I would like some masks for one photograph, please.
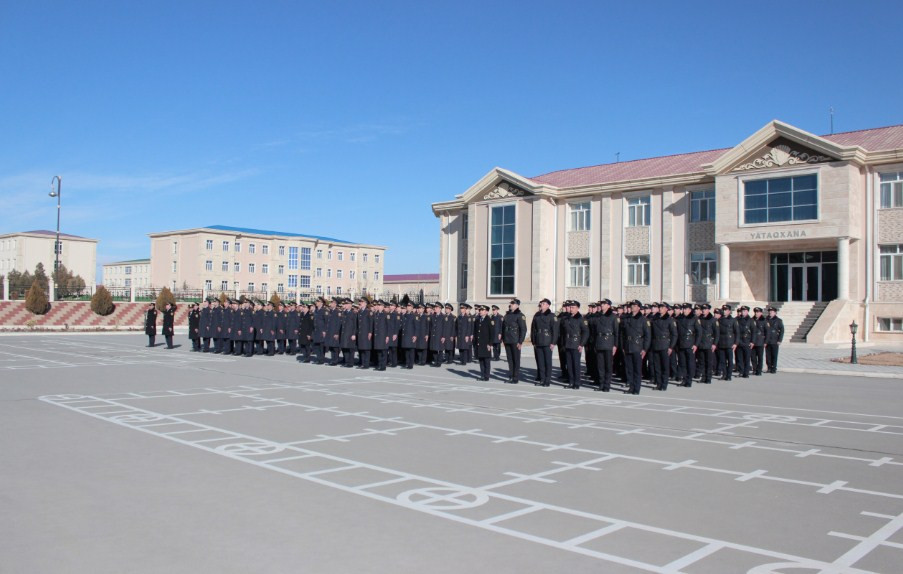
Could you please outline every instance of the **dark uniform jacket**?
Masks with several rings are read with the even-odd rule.
[[[202,338],[212,338],[212,316],[211,309],[208,307],[200,309],[199,316],[199,336]]]
[[[285,338],[294,340],[298,338],[300,323],[300,317],[297,311],[292,311],[286,312],[285,321]]]
[[[313,315],[313,342],[318,343],[323,343],[325,338],[324,334],[327,330],[327,311],[325,307],[315,308]]]
[[[766,327],[766,345],[777,345],[782,342],[784,334],[784,325],[782,319],[778,317],[765,319]]]
[[[550,309],[544,312],[540,311],[535,314],[531,322],[531,341],[534,347],[543,346],[550,346],[558,343],[559,339],[559,322]]]
[[[755,326],[755,322],[753,318],[748,316],[744,318],[743,316],[736,318],[738,330],[738,344],[742,345],[748,348],[753,341]]]
[[[372,337],[372,348],[376,350],[386,350],[390,344],[387,341],[387,336],[391,341],[391,335],[389,331],[389,314],[385,312],[373,312],[370,317]]]
[[[230,306],[229,308],[223,308],[222,314],[221,323],[220,337],[224,339],[230,339],[232,330],[232,320],[233,312]]]
[[[262,331],[258,334],[258,338],[264,341],[275,341],[275,325],[276,319],[274,311],[264,310],[263,313],[262,323],[261,327]]]
[[[676,322],[678,333],[678,349],[692,349],[692,347],[700,347],[702,339],[702,331],[701,322],[699,318],[692,314],[688,316],[682,315],[677,318]]]
[[[387,346],[390,348],[397,348],[401,337],[400,334],[402,326],[401,315],[397,312],[386,312],[386,331],[389,338]]]
[[[456,318],[455,333],[457,341],[457,349],[469,349],[472,345],[472,341],[467,341],[466,338],[473,335],[473,328],[474,324],[473,319],[468,313],[463,313]]]
[[[172,336],[174,333],[174,323],[175,309],[172,308],[168,311],[164,309],[163,314],[163,327],[162,331],[164,336]]]
[[[565,342],[562,323],[566,318],[570,317],[570,314],[566,312],[561,312],[557,315],[556,319],[559,324],[559,330],[558,328],[559,337],[558,344],[563,350]]]
[[[619,332],[620,328],[620,319],[616,313],[609,309],[608,313],[596,313],[589,319],[590,337],[593,342],[592,346],[596,351],[607,350],[611,350],[618,345]]]
[[[718,338],[717,347],[723,349],[730,348],[734,345],[738,344],[739,340],[739,327],[736,319],[732,316],[727,316],[715,321],[718,334]]]
[[[703,315],[699,316],[700,342],[699,346],[709,349],[714,345],[717,346],[719,339],[719,333],[717,327],[717,321],[711,313],[707,316]]]
[[[477,358],[488,358],[492,357],[492,352],[491,345],[498,339],[495,335],[496,329],[491,316],[487,315],[486,317],[476,317],[474,320],[474,337],[477,343],[476,350],[476,354]]]
[[[456,328],[456,318],[452,313],[448,313],[442,316],[442,323],[441,336],[445,338],[442,348],[445,350],[453,350],[455,347],[455,340],[454,340]]]
[[[651,345],[651,322],[644,316],[640,313],[634,314],[629,314],[621,318],[621,349],[626,353],[638,353],[649,350]]]
[[[492,341],[494,345],[501,342],[500,336],[503,332],[503,319],[502,315],[498,314],[494,314],[490,313],[487,317],[491,320],[492,332]]]
[[[244,341],[249,342],[254,340],[254,310],[250,309],[241,309],[239,313],[241,318],[240,324],[241,332],[241,340]]]
[[[200,319],[201,315],[199,310],[193,309],[189,314],[188,318],[189,334],[189,339],[198,339],[201,337],[200,330]]]
[[[760,319],[753,319],[753,324],[754,324],[752,340],[753,345],[759,347],[764,346],[766,342],[767,329],[766,324],[766,320],[764,317]]]
[[[399,337],[401,348],[415,348],[416,327],[415,326],[416,314],[413,312],[409,312],[401,315],[401,329]]]
[[[217,307],[212,309],[211,310],[211,336],[214,338],[223,338],[223,307]]]
[[[666,314],[656,314],[651,317],[650,326],[652,338],[652,350],[657,351],[665,351],[669,349],[673,349],[677,342],[677,330],[676,325],[672,317]]]
[[[577,349],[580,347],[585,346],[589,338],[589,329],[588,322],[579,312],[573,315],[568,314],[560,320],[559,326],[560,330],[560,337],[565,349]]]
[[[360,311],[357,315],[357,349],[369,350],[373,348],[373,342],[371,337],[373,336],[373,319],[374,313],[369,309]]]
[[[337,337],[341,334],[341,330],[343,317],[343,311],[338,309],[332,310],[331,309],[326,312],[327,316],[325,344],[329,347],[340,347],[340,342]]]
[[[357,337],[357,332],[358,314],[353,311],[343,311],[341,324],[340,347],[344,349],[349,349],[356,348],[357,342],[356,340],[352,340],[352,337]]]
[[[442,337],[442,331],[444,323],[444,319],[448,316],[441,314],[435,314],[430,316],[429,329],[429,349],[435,351],[444,349],[444,342],[441,341]]]
[[[424,314],[418,315],[414,314],[415,319],[413,323],[415,332],[417,338],[414,347],[419,350],[424,350],[428,348],[429,328],[429,318]]]
[[[310,312],[299,313],[299,328],[298,339],[303,344],[307,344],[311,342],[314,332],[314,313]]]
[[[503,342],[506,344],[522,344],[526,338],[527,330],[525,316],[518,308],[517,310],[507,312],[502,320],[502,328]]]
[[[149,336],[155,336],[156,334],[157,310],[148,310],[145,314],[145,334]]]

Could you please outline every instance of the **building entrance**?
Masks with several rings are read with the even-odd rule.
[[[774,253],[770,255],[770,300],[779,302],[794,301],[828,301],[836,299],[838,286],[837,251],[826,251],[824,252],[808,252]]]

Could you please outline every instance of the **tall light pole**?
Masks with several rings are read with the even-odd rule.
[[[61,176],[55,175],[51,182],[51,187],[52,191],[49,194],[50,197],[56,197],[58,201],[57,206],[57,215],[56,242],[54,247],[55,255],[55,261],[54,272],[58,271],[59,267],[60,243],[60,220],[61,198]]]

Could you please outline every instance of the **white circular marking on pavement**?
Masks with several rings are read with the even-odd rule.
[[[472,508],[483,505],[489,500],[489,496],[485,492],[470,490],[464,490],[446,487],[427,488],[410,490],[397,495],[397,500],[419,507],[440,510],[458,510]]]
[[[276,444],[256,442],[247,442],[243,443],[234,443],[218,446],[215,451],[226,454],[244,456],[252,456],[275,453],[283,451],[284,447]]]

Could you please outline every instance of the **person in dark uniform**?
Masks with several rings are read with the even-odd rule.
[[[621,319],[621,349],[624,353],[624,357],[628,389],[624,393],[639,395],[642,383],[642,368],[643,362],[651,345],[651,327],[650,322],[641,312],[642,305],[637,299],[631,302],[631,313]]]
[[[349,299],[343,299],[341,312],[342,316],[339,342],[342,354],[344,368],[352,368],[354,365],[356,346],[357,317],[352,308],[353,302]]]
[[[443,346],[445,364],[453,364],[454,360],[455,348],[456,318],[454,314],[454,308],[450,303],[446,303],[444,307],[445,311],[443,322],[442,336],[444,341]]]
[[[223,332],[222,330],[223,343],[222,354],[227,355],[231,355],[233,350],[233,345],[232,341],[233,337],[233,318],[237,311],[237,302],[229,299],[223,313]]]
[[[666,304],[662,303],[657,305],[653,304],[652,314],[650,316],[652,343],[651,347],[654,390],[666,391],[670,380],[670,360],[674,346],[677,342],[677,330],[673,319],[668,313],[668,308]],[[653,313],[657,308],[659,313]]]
[[[162,330],[166,343],[166,349],[173,349],[174,323],[175,309],[168,301],[165,305],[163,313],[163,325]]]
[[[254,324],[254,312],[253,303],[250,299],[246,299],[243,305],[243,309],[241,325],[242,329],[242,343],[243,353],[245,357],[252,357],[254,354],[254,342],[256,334],[256,330]]]
[[[696,374],[696,354],[701,344],[702,333],[700,321],[693,313],[692,304],[683,304],[682,313],[677,319],[678,343],[678,365],[681,376],[681,385],[685,387],[691,387]]]
[[[718,320],[712,312],[709,304],[701,305],[702,313],[699,317],[700,334],[699,357],[700,361],[697,365],[697,373],[699,374],[701,383],[710,384],[715,370],[717,346],[719,338],[719,332],[717,326]]]
[[[306,363],[311,363],[311,356],[314,327],[313,305],[302,303],[299,313],[298,358],[299,362]]]
[[[200,338],[200,311],[193,302],[189,304],[188,321],[188,335],[192,345],[191,352],[196,352],[201,349]]]
[[[586,368],[584,375],[593,383],[598,387],[601,387],[598,376],[598,365],[596,361],[594,334],[592,327],[592,323],[598,312],[596,302],[589,302],[587,305],[587,312],[584,317],[590,327],[589,332],[589,337],[586,344],[587,351],[585,357]]]
[[[312,349],[314,353],[314,357],[311,361],[315,364],[321,365],[325,363],[326,336],[328,312],[324,305],[324,301],[323,297],[318,297],[314,304],[313,319],[313,330]]]
[[[751,365],[752,371],[755,376],[762,376],[764,364],[764,353],[767,330],[766,325],[766,321],[763,315],[763,309],[756,306],[753,310],[754,314],[753,321],[754,325],[751,352]]]
[[[491,365],[495,327],[492,320],[489,316],[489,307],[484,305],[478,305],[477,308],[479,314],[474,324],[474,333],[473,340],[476,341],[475,347],[477,356],[480,366],[480,378],[484,381],[490,381]]]
[[[550,383],[552,368],[552,349],[559,340],[558,330],[559,326],[558,320],[550,310],[551,303],[550,299],[545,298],[540,301],[539,311],[534,316],[531,322],[531,341],[533,345],[537,369],[536,385],[548,387]]]
[[[395,302],[390,302],[386,307],[386,330],[388,338],[386,353],[386,365],[393,368],[397,368],[398,364],[398,353],[401,325],[401,315]]]
[[[413,369],[414,363],[417,338],[417,329],[414,323],[419,323],[418,316],[414,313],[414,304],[408,301],[404,313],[401,317],[402,324],[400,338],[400,346],[403,351],[403,361],[402,368]]]
[[[431,316],[431,320],[429,324],[429,334],[430,366],[436,368],[440,367],[443,361],[444,347],[445,342],[443,335],[444,326],[447,319],[444,308],[441,304],[437,303],[433,306],[434,312]]]
[[[202,352],[206,353],[210,352],[210,345],[214,330],[212,308],[212,303],[214,299],[208,298],[202,302],[199,325],[200,333],[203,341],[202,346]]]
[[[285,327],[286,345],[286,354],[292,356],[296,355],[298,348],[297,344],[300,326],[300,318],[296,304],[293,302],[289,302],[285,313],[286,329]]]
[[[570,381],[567,370],[567,356],[565,342],[561,322],[570,315],[567,304],[570,301],[565,301],[556,318],[559,323],[559,327],[558,331],[560,340],[557,341],[558,349],[558,354],[560,369],[560,380],[564,382]]]
[[[722,317],[716,320],[716,327],[718,331],[718,341],[717,345],[719,358],[717,358],[722,370],[722,380],[727,381],[731,381],[733,372],[733,359],[739,338],[739,329],[736,320],[731,314],[732,309],[730,305],[726,304],[722,306]]]
[[[426,366],[427,354],[429,346],[430,331],[429,319],[425,314],[425,307],[421,304],[417,304],[414,309],[415,317],[415,322],[414,322],[416,333],[415,350],[416,348],[416,362],[418,366]]]
[[[588,348],[587,355],[594,354],[597,373],[596,379],[598,385],[595,391],[610,392],[613,372],[613,357],[617,350],[620,328],[620,321],[618,315],[612,309],[610,299],[604,299],[598,302],[596,315],[588,321],[593,344]]]
[[[222,333],[223,329],[223,310],[219,299],[213,299],[211,313],[211,332],[213,339],[214,346],[213,353],[218,354],[222,353],[223,343]]]
[[[560,336],[565,349],[565,360],[568,378],[568,385],[564,388],[573,389],[579,389],[581,378],[581,357],[583,349],[589,339],[589,329],[588,322],[579,312],[580,305],[578,301],[571,300],[564,302],[568,313],[560,322]]]
[[[330,366],[335,366],[339,365],[339,356],[341,345],[340,339],[343,316],[343,311],[338,308],[338,302],[335,297],[330,301],[327,319],[327,327],[325,335],[326,344],[330,351]]]
[[[502,320],[502,339],[505,349],[508,366],[508,376],[507,383],[514,384],[519,383],[522,346],[527,334],[527,330],[525,317],[520,308],[520,300],[516,298],[509,301],[509,309]]]
[[[243,331],[242,324],[244,319],[243,315],[244,315],[243,303],[238,300],[233,301],[232,326],[231,330],[232,352],[232,356],[240,356],[243,352]]]
[[[777,316],[777,310],[773,307],[768,307],[768,317],[766,320],[766,331],[765,352],[766,356],[767,372],[771,374],[776,374],[778,361],[779,347],[783,340],[784,332],[784,325],[782,319]]]
[[[470,305],[466,303],[461,303],[459,307],[459,314],[456,320],[455,328],[456,338],[456,344],[460,357],[461,365],[467,365],[470,361],[470,354],[473,347],[472,340],[473,331],[472,330],[473,323],[469,313]]]
[[[390,339],[389,332],[389,323],[387,314],[385,311],[385,302],[381,300],[375,300],[373,306],[373,310],[370,317],[372,334],[371,341],[372,351],[375,355],[375,371],[385,371],[387,363],[387,351]]]
[[[359,310],[357,316],[357,324],[356,341],[359,358],[359,363],[358,368],[363,369],[370,369],[371,351],[373,348],[373,312],[368,306],[368,300],[363,297],[359,299]]]
[[[751,352],[753,345],[753,340],[755,329],[755,323],[752,317],[749,316],[749,307],[745,306],[739,307],[740,316],[736,320],[738,331],[738,338],[736,350],[736,358],[738,362],[739,374],[740,378],[749,378],[751,363]]]
[[[151,302],[148,306],[144,316],[145,326],[145,333],[148,337],[148,343],[147,347],[155,347],[155,341],[156,331],[157,313],[155,303]]]
[[[494,326],[493,339],[493,352],[492,361],[499,361],[502,343],[503,334],[502,332],[503,322],[500,313],[500,308],[496,305],[492,305],[490,308],[490,312],[489,316],[493,326]]]

